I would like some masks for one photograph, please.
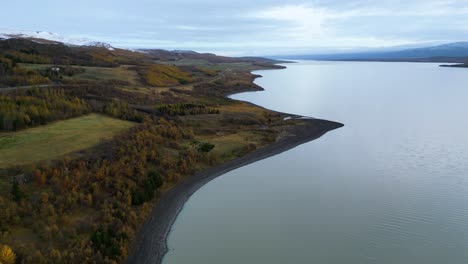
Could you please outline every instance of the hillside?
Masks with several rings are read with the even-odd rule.
[[[274,60],[258,58],[232,58],[194,52],[153,50],[141,52],[102,46],[78,46],[27,38],[8,38],[0,41],[0,191],[0,245],[5,246],[18,263],[124,263],[134,249],[137,235],[153,208],[167,192],[202,170],[237,159],[284,138],[301,127],[306,131],[322,131],[303,120],[284,120],[286,115],[245,103],[229,99],[224,95],[237,92],[262,90],[252,82],[257,77],[250,72],[254,70],[279,68]]]

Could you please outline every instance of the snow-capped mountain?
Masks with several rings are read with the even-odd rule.
[[[113,47],[109,44],[108,43],[92,41],[93,42],[89,42],[84,46],[92,46],[101,47],[105,48],[109,50],[114,50],[114,47]]]
[[[110,44],[95,41],[85,38],[68,37],[55,33],[43,31],[33,31],[19,30],[1,29],[0,27],[0,39],[18,38],[22,38],[29,39],[39,42],[41,42],[41,40],[45,40],[53,42],[58,42],[62,43],[66,45],[75,46],[94,46],[107,48],[109,50],[115,50]]]

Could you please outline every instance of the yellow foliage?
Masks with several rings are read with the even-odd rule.
[[[106,49],[105,51],[101,50],[94,50],[89,53],[96,61],[103,61],[111,64],[115,63],[115,59],[111,53],[109,53]]]
[[[5,264],[14,264],[16,259],[16,256],[12,249],[9,246],[5,245],[0,245],[0,263]]]
[[[198,68],[200,71],[209,76],[216,76],[218,72],[215,70],[204,68]]]
[[[42,76],[38,71],[33,70],[29,70],[20,66],[16,65],[18,66],[13,67],[10,74],[6,74],[7,80],[8,80],[10,85],[12,86],[19,85],[37,85],[50,83],[50,80],[46,77]]]
[[[7,55],[11,55],[9,56],[13,57],[21,62],[26,63],[44,64],[48,64],[53,62],[52,61],[51,58],[45,57],[47,56],[35,55],[29,54],[12,50],[7,52]]]
[[[147,67],[144,71],[142,75],[145,80],[149,85],[161,87],[182,84],[193,82],[193,80],[189,73],[185,72],[174,66],[154,64]]]

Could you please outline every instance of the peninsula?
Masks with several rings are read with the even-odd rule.
[[[0,221],[0,243],[14,255],[16,260],[25,263],[79,262],[84,263],[159,263],[166,250],[166,237],[176,216],[189,196],[208,181],[228,171],[287,150],[318,137],[343,124],[272,111],[249,103],[228,99],[226,95],[246,91],[259,91],[263,89],[252,82],[258,77],[250,72],[261,69],[281,69],[278,61],[261,58],[234,58],[184,51],[146,50],[131,51],[100,44],[92,46],[71,46],[41,39],[9,38],[0,41],[0,205],[3,209]]]

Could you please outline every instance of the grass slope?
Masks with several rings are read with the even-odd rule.
[[[85,116],[61,121],[48,125],[29,129],[18,132],[6,133],[0,133],[0,168],[5,168],[18,165],[23,165],[44,160],[50,160],[55,159],[65,154],[85,149],[111,137],[120,132],[133,126],[132,122],[125,121],[95,114]]]

